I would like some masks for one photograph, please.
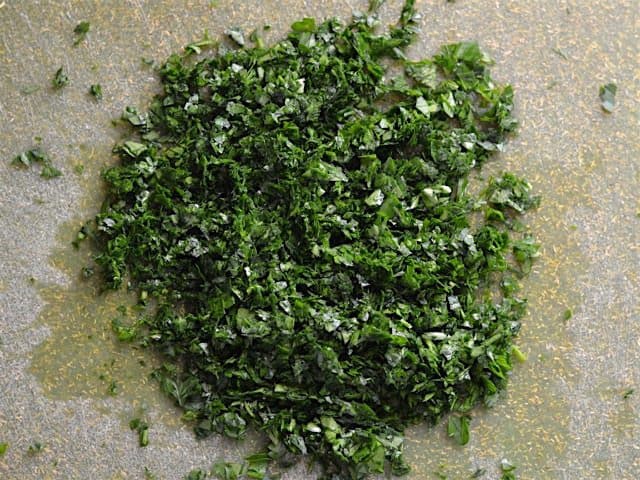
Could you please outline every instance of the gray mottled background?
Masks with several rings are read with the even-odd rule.
[[[78,273],[89,255],[68,246],[76,229],[99,208],[101,194],[100,169],[113,161],[110,151],[123,132],[110,124],[128,104],[144,107],[159,85],[152,69],[141,61],[142,57],[159,60],[201,36],[205,28],[216,38],[230,25],[250,30],[269,23],[268,42],[280,38],[291,22],[304,16],[348,18],[354,9],[366,9],[366,0],[286,1],[231,0],[25,1],[0,0],[0,439],[10,447],[0,461],[0,479],[143,479],[145,466],[160,479],[179,479],[192,468],[209,466],[217,458],[236,459],[255,444],[241,446],[215,437],[199,443],[179,420],[179,413],[159,395],[153,383],[145,379],[154,358],[113,342],[108,325],[125,294],[99,296],[94,285],[80,281]],[[543,254],[524,286],[531,308],[517,343],[529,359],[516,367],[508,390],[495,408],[474,413],[470,444],[460,448],[444,437],[444,427],[417,426],[408,432],[407,448],[413,479],[466,478],[479,467],[487,469],[486,479],[499,478],[498,465],[504,457],[516,465],[518,479],[640,479],[640,220],[639,61],[640,3],[636,0],[514,0],[417,0],[417,7],[423,13],[421,41],[410,51],[415,58],[432,54],[442,43],[475,39],[496,59],[495,77],[515,86],[520,132],[489,170],[508,169],[527,176],[543,199],[542,207],[528,217],[529,226],[543,245]],[[8,163],[17,154],[40,143],[65,175],[49,181],[39,178],[37,170],[17,170]],[[615,113],[606,115],[599,107],[598,87],[612,80],[619,85]],[[142,450],[126,423],[139,414],[151,423],[150,445]],[[60,92],[50,89],[52,75],[61,65],[67,70],[71,83]],[[74,48],[72,30],[80,20],[89,20],[92,27],[85,41]],[[395,19],[402,1],[391,0],[382,9],[385,24]],[[314,478],[303,463],[284,475],[291,480]],[[98,103],[87,94],[90,84],[102,83],[105,98]],[[41,453],[29,454],[28,449],[35,441],[44,445]],[[116,381],[117,396],[106,394],[111,381]],[[569,320],[562,318],[568,308],[574,313]]]

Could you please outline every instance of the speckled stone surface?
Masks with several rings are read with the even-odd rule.
[[[269,23],[268,42],[281,37],[291,22],[304,16],[348,18],[354,9],[366,10],[366,0],[285,1],[227,0],[0,1],[0,345],[0,441],[10,445],[0,462],[0,479],[143,479],[145,466],[159,479],[179,479],[192,468],[206,467],[219,458],[234,459],[255,447],[255,441],[243,446],[217,437],[197,442],[176,411],[145,377],[155,359],[113,342],[108,325],[124,295],[98,295],[95,284],[81,282],[78,273],[89,255],[68,246],[76,229],[100,207],[100,169],[112,162],[111,147],[125,133],[110,124],[127,105],[145,106],[158,86],[157,78],[141,57],[159,60],[201,36],[206,28],[213,37],[234,25],[249,31]],[[507,169],[526,176],[543,197],[542,207],[527,217],[528,226],[543,245],[543,253],[523,287],[531,308],[517,343],[529,359],[515,368],[509,388],[494,408],[473,413],[471,443],[460,448],[447,439],[442,426],[417,426],[408,430],[407,453],[412,469],[409,479],[466,479],[479,468],[486,469],[485,479],[497,479],[503,457],[516,465],[520,480],[640,479],[640,472],[640,68],[640,2],[636,0],[513,0],[416,1],[423,16],[421,40],[410,51],[412,57],[431,55],[442,43],[475,39],[496,59],[495,78],[514,84],[520,129],[503,154],[481,174]],[[15,155],[40,143],[65,175],[49,181],[39,178],[37,170],[18,170],[8,164]],[[610,80],[618,84],[617,107],[611,115],[601,111],[597,89]],[[126,423],[140,414],[150,422],[150,446],[141,449]],[[85,41],[73,48],[73,27],[82,20],[89,20],[92,27]],[[61,65],[68,73],[71,83],[61,91],[51,90],[51,78]],[[283,475],[290,480],[316,478],[303,462]],[[394,21],[402,1],[389,0],[382,10],[384,24]],[[92,83],[102,83],[105,98],[98,103],[87,94]],[[27,453],[34,442],[44,445],[40,453]],[[113,381],[118,394],[107,395]]]

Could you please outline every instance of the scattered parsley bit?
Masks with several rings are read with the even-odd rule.
[[[229,29],[225,32],[229,38],[231,38],[238,46],[243,47],[245,46],[246,42],[242,30],[236,27]]]
[[[137,134],[114,149],[122,162],[104,172],[109,196],[95,220],[96,262],[108,287],[118,288],[127,280],[157,304],[157,311],[134,322],[135,332],[118,323],[114,325],[117,336],[155,348],[164,355],[164,366],[154,373],[163,391],[185,410],[199,438],[216,433],[242,439],[250,426],[269,435],[271,453],[245,458],[248,477],[259,478],[270,459],[304,454],[319,460],[328,478],[360,478],[386,470],[400,476],[410,470],[403,458],[404,429],[415,422],[436,421],[451,411],[451,431],[461,444],[468,442],[469,409],[481,402],[490,404],[506,385],[514,357],[513,342],[527,303],[515,295],[515,282],[507,282],[499,302],[477,292],[489,291],[508,275],[510,250],[525,272],[538,252],[532,237],[514,237],[513,218],[538,204],[527,181],[508,174],[492,181],[481,199],[464,190],[469,173],[490,159],[515,129],[512,87],[494,83],[489,74],[490,58],[472,41],[446,45],[433,58],[416,62],[406,60],[403,51],[415,38],[418,20],[413,0],[406,0],[399,22],[387,33],[379,33],[370,17],[358,16],[346,26],[333,18],[317,25],[310,17],[294,23],[288,36],[271,47],[218,49],[218,55],[195,62],[190,56],[201,52],[201,43],[190,44],[182,55],[173,55],[159,68],[164,93],[155,98],[147,114],[128,106],[123,116]],[[405,74],[393,79],[386,66],[390,59],[405,67]],[[238,45],[245,44],[240,31],[228,31]],[[147,425],[138,420],[130,425],[141,435]],[[236,467],[226,463],[220,472],[235,472]],[[479,207],[487,220],[475,219]]]
[[[469,425],[470,417],[466,415],[458,416],[453,415],[449,417],[447,429],[448,436],[453,438],[459,445],[466,445],[469,441],[470,436],[469,431]]]
[[[264,46],[264,42],[262,38],[260,36],[258,29],[254,29],[251,34],[250,33],[249,40],[258,48],[263,48]]]
[[[118,388],[117,384],[115,380],[111,380],[107,389],[107,394],[111,396],[116,396],[118,392]]]
[[[197,469],[189,472],[184,478],[184,480],[205,480],[207,477],[207,472],[203,470],[199,469]]]
[[[64,67],[60,67],[56,72],[54,77],[52,81],[53,88],[56,89],[60,89],[64,87],[69,83],[69,79],[67,75],[66,75],[64,71]]]
[[[76,38],[74,42],[74,46],[75,46],[82,42],[85,38],[90,29],[90,22],[86,21],[82,21],[74,28],[73,32],[76,34]]]
[[[7,451],[9,447],[9,444],[7,443],[0,443],[0,457],[4,455]]]
[[[522,363],[526,362],[527,358],[527,357],[516,345],[512,345],[511,353],[514,359],[521,363]]]
[[[242,463],[230,462],[217,462],[212,466],[211,475],[218,480],[235,480],[240,478],[263,479],[267,480],[267,467],[272,459],[272,455],[265,453],[260,453],[247,456]]]
[[[131,430],[135,430],[138,434],[139,446],[144,447],[148,446],[149,442],[148,433],[149,426],[147,422],[138,418],[134,418],[129,422],[129,426]]]
[[[53,166],[50,159],[46,153],[39,148],[33,148],[33,149],[26,151],[15,157],[11,163],[16,166],[25,168],[30,167],[34,164],[40,164],[41,166],[40,176],[46,179],[50,179],[61,176],[62,172]]]
[[[613,83],[608,83],[600,87],[599,95],[601,102],[601,106],[604,111],[608,113],[613,113],[614,109],[616,103],[615,98],[617,91],[617,85]]]
[[[627,399],[633,395],[635,390],[633,388],[629,388],[631,389],[626,390],[623,395],[623,399]]]
[[[565,310],[563,314],[563,320],[566,321],[570,320],[572,318],[573,314],[573,313],[572,309],[569,308]]]
[[[559,48],[552,48],[552,52],[556,53],[558,55],[565,60],[569,60],[569,58],[567,54],[562,50]]]
[[[28,448],[27,453],[30,455],[35,455],[39,453],[43,450],[44,447],[42,443],[38,441],[33,442]]]
[[[41,172],[41,176],[44,178],[49,179],[58,177],[62,175],[62,172],[55,167],[49,163],[44,163],[42,166]]]
[[[520,267],[520,274],[528,274],[531,270],[534,259],[540,255],[539,250],[540,246],[532,236],[527,235],[523,239],[514,241],[513,243],[512,250],[515,258]]]
[[[103,98],[102,89],[102,88],[100,84],[93,84],[92,86],[91,84],[89,91],[92,96],[97,100],[101,100]]]
[[[144,469],[144,476],[145,480],[157,480],[157,478],[148,467],[145,466]]]
[[[201,40],[188,44],[185,48],[185,52],[188,54],[195,54],[197,55],[201,53],[203,48],[213,48],[219,43],[209,37],[208,31],[205,30],[203,37]]]
[[[533,209],[538,207],[540,203],[540,196],[531,196],[531,186],[529,182],[510,173],[503,173],[501,177],[497,179],[493,177],[489,179],[489,185],[483,193],[491,207],[504,212],[509,209],[511,209],[518,213],[523,213],[528,210]]]
[[[517,480],[514,471],[517,468],[506,459],[502,459],[500,465],[502,473],[500,480]]]

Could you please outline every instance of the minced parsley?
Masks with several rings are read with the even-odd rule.
[[[294,23],[287,37],[274,45],[232,49],[221,44],[217,55],[195,62],[193,49],[171,56],[159,70],[164,89],[145,114],[130,106],[123,116],[138,134],[116,147],[121,162],[103,173],[109,190],[105,206],[96,219],[97,263],[111,289],[129,282],[152,307],[126,331],[161,354],[165,365],[155,373],[163,389],[185,412],[199,437],[217,433],[241,439],[251,425],[270,438],[269,459],[304,454],[320,462],[328,479],[359,479],[384,470],[387,462],[395,475],[410,470],[403,457],[404,428],[419,421],[433,422],[454,411],[448,432],[460,443],[468,442],[469,410],[482,401],[490,405],[505,386],[512,366],[512,345],[525,309],[525,301],[517,296],[517,277],[528,271],[538,248],[532,238],[512,239],[513,218],[538,204],[527,182],[508,173],[492,181],[480,198],[466,191],[468,174],[486,162],[515,128],[512,87],[495,83],[489,73],[490,58],[473,42],[445,45],[434,57],[412,62],[402,52],[416,36],[417,17],[412,0],[406,0],[398,24],[382,34],[377,29],[376,7],[345,25],[334,18],[318,24],[310,17]],[[393,76],[387,68],[389,58],[404,67],[405,75]],[[233,28],[229,34],[237,45],[242,33]],[[237,467],[219,463],[220,473]],[[250,478],[263,478],[261,467]],[[520,268],[509,264],[512,254]]]

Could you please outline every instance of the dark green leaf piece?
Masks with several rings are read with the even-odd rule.
[[[208,476],[206,471],[200,469],[196,469],[189,472],[184,478],[184,480],[205,480]]]
[[[149,442],[148,432],[149,426],[147,422],[138,418],[134,418],[129,422],[129,426],[131,430],[135,430],[138,434],[139,447],[144,447],[148,446]]]
[[[92,86],[91,84],[89,91],[92,96],[97,100],[101,100],[103,97],[102,88],[100,84],[93,84]]]
[[[617,85],[613,83],[608,83],[601,86],[599,91],[599,95],[601,102],[602,109],[608,113],[612,113],[614,109],[616,102],[615,98],[617,91]]]
[[[145,480],[157,480],[157,478],[148,467],[145,466],[144,469],[144,476]]]
[[[28,448],[27,453],[32,456],[37,454],[43,451],[44,447],[42,443],[38,441],[34,441]]]
[[[460,445],[466,445],[469,441],[470,436],[469,431],[469,423],[470,419],[467,415],[457,416],[452,415],[449,418],[447,429],[447,434],[451,437]]]
[[[503,211],[511,209],[518,213],[523,213],[528,210],[539,206],[540,202],[540,197],[531,195],[531,186],[529,182],[511,173],[503,173],[500,178],[490,178],[488,186],[484,192],[485,197],[493,209],[497,209]]]
[[[526,309],[513,280],[503,280],[512,250],[519,262],[528,265],[534,256],[532,244],[512,242],[509,223],[473,219],[482,202],[464,189],[469,173],[486,162],[515,128],[512,88],[490,79],[490,58],[471,42],[446,45],[431,59],[407,62],[402,51],[416,37],[418,17],[411,1],[406,1],[397,24],[387,32],[376,31],[372,19],[362,14],[346,26],[334,18],[320,23],[308,17],[294,23],[288,36],[270,47],[218,48],[218,55],[195,62],[190,51],[171,56],[159,70],[164,88],[145,114],[130,106],[123,116],[137,133],[114,149],[121,162],[103,173],[109,194],[93,228],[99,252],[95,259],[109,288],[118,288],[127,280],[158,308],[137,322],[135,336],[120,324],[115,327],[119,337],[153,347],[165,361],[155,375],[161,387],[184,411],[199,437],[218,433],[241,439],[251,426],[270,438],[269,454],[246,459],[241,470],[252,479],[265,477],[268,460],[290,464],[295,456],[306,455],[320,462],[328,479],[361,479],[389,468],[397,476],[410,470],[402,456],[405,427],[453,413],[460,442],[468,440],[468,411],[479,403],[491,403],[505,386],[512,366],[512,342]],[[487,205],[496,212],[513,216],[534,205],[528,184],[509,178],[495,181]],[[227,463],[214,466],[214,475],[233,478],[238,467]],[[386,65],[397,58],[409,74],[395,79]],[[502,282],[504,295],[496,302],[489,293]]]
[[[78,45],[81,42],[86,38],[86,36],[90,29],[90,22],[86,21],[81,21],[73,30],[76,37],[74,42],[74,46]]]
[[[56,72],[52,81],[52,85],[55,90],[60,89],[64,87],[69,83],[69,79],[67,75],[64,70],[64,67],[60,67]]]
[[[241,29],[237,28],[231,28],[226,31],[226,33],[230,39],[234,41],[238,46],[243,47],[245,46],[246,42],[245,37],[244,39],[244,34]]]
[[[22,153],[14,158],[12,162],[12,165],[25,168],[30,167],[34,164],[39,164],[41,167],[40,176],[46,179],[50,179],[58,177],[63,174],[60,170],[53,166],[49,157],[44,151],[39,148],[34,148]]]
[[[502,473],[500,480],[516,480],[517,478],[515,474],[516,466],[512,465],[507,459],[503,459],[500,464]]]

